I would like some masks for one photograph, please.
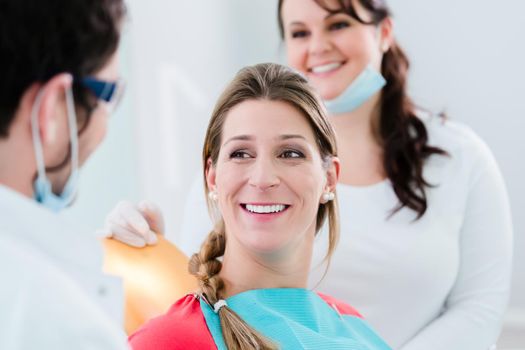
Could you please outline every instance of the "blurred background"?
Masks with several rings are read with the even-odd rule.
[[[100,151],[91,158],[82,172],[80,196],[77,205],[66,214],[93,231],[102,227],[106,214],[122,199],[134,201],[149,199],[159,204],[165,215],[168,235],[176,240],[181,223],[185,199],[195,178],[201,176],[200,156],[206,125],[214,103],[224,86],[242,66],[269,61],[284,63],[283,48],[278,35],[276,20],[276,0],[204,0],[198,1],[128,0],[129,19],[125,26],[121,58],[122,74],[128,85],[125,97],[118,111],[111,119],[108,136]],[[389,0],[394,15],[396,36],[411,58],[410,91],[416,103],[437,112],[444,111],[453,119],[466,123],[488,143],[499,164],[507,185],[513,212],[515,243],[513,287],[510,305],[505,321],[505,328],[499,344],[500,349],[525,349],[525,268],[525,228],[525,140],[523,136],[525,126],[525,0],[504,0],[497,2],[486,0],[433,0],[421,1]]]

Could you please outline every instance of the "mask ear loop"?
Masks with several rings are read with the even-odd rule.
[[[42,87],[37,94],[35,101],[32,108],[31,115],[31,122],[33,141],[35,156],[36,161],[37,165],[38,178],[45,178],[45,166],[43,156],[42,141],[40,137],[39,129],[38,112],[40,107],[43,94],[44,92]]]
[[[71,86],[65,89],[66,97],[66,103],[68,114],[68,122],[70,134],[71,158],[72,163],[71,166],[71,175],[78,169],[78,155],[79,151],[78,146],[78,134],[76,118],[76,113],[74,103],[74,99]]]
[[[46,174],[43,151],[42,142],[39,131],[39,126],[38,113],[43,95],[44,91],[42,87],[38,93],[32,108],[31,115],[31,121],[34,149],[37,166],[37,178],[43,181],[46,179]],[[71,161],[71,171],[70,176],[76,172],[78,168],[78,138],[77,131],[76,114],[73,96],[72,89],[69,87],[65,89],[66,99],[66,105],[68,117],[68,122],[70,137]]]

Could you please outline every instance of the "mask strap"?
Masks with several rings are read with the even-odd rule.
[[[34,149],[36,161],[37,165],[38,177],[45,177],[45,166],[43,156],[42,142],[40,136],[39,129],[39,125],[38,114],[40,107],[42,98],[44,91],[42,87],[37,94],[35,101],[32,108],[31,115],[31,121]]]
[[[68,116],[68,122],[70,135],[71,157],[71,174],[78,169],[78,133],[76,117],[76,113],[74,103],[74,99],[71,87],[67,87],[65,92],[66,94],[66,101]]]
[[[38,178],[46,178],[42,141],[40,137],[39,128],[38,112],[41,104],[42,97],[44,92],[43,88],[41,88],[38,93],[32,108],[31,115],[32,132],[36,162],[37,164]],[[68,122],[70,137],[71,159],[71,174],[75,172],[78,168],[78,137],[77,130],[76,113],[73,98],[72,89],[69,87],[65,89],[66,99],[66,105],[68,117]]]

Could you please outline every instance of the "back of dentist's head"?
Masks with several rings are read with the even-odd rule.
[[[35,82],[44,84],[54,76],[61,73],[69,73],[75,78],[86,77],[102,68],[116,51],[119,43],[121,22],[125,12],[124,0],[0,0],[0,78],[0,138],[8,137],[10,128],[24,92]],[[87,119],[93,103],[86,88],[75,79],[73,83],[73,92],[77,113],[77,119],[83,118]]]
[[[126,10],[123,0],[0,0],[0,88],[0,140],[2,148],[2,165],[1,182],[10,188],[34,199],[49,209],[57,212],[70,205],[75,197],[78,180],[78,168],[100,143],[105,133],[106,119],[119,95],[116,58],[122,22]],[[96,107],[105,102],[104,112]],[[13,160],[12,153],[19,153],[18,158]],[[104,81],[96,77],[105,76]],[[22,164],[14,167],[14,162]],[[31,132],[23,132],[29,128]],[[81,133],[84,137],[79,139]]]

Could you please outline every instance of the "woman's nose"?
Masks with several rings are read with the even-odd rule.
[[[320,31],[318,32],[312,32],[310,39],[309,51],[311,55],[320,55],[330,51],[333,47],[332,43],[329,37],[326,33]]]
[[[256,160],[251,169],[249,181],[250,186],[254,187],[261,191],[265,191],[271,188],[278,186],[280,182],[276,165],[272,160],[260,157],[256,159]]]

